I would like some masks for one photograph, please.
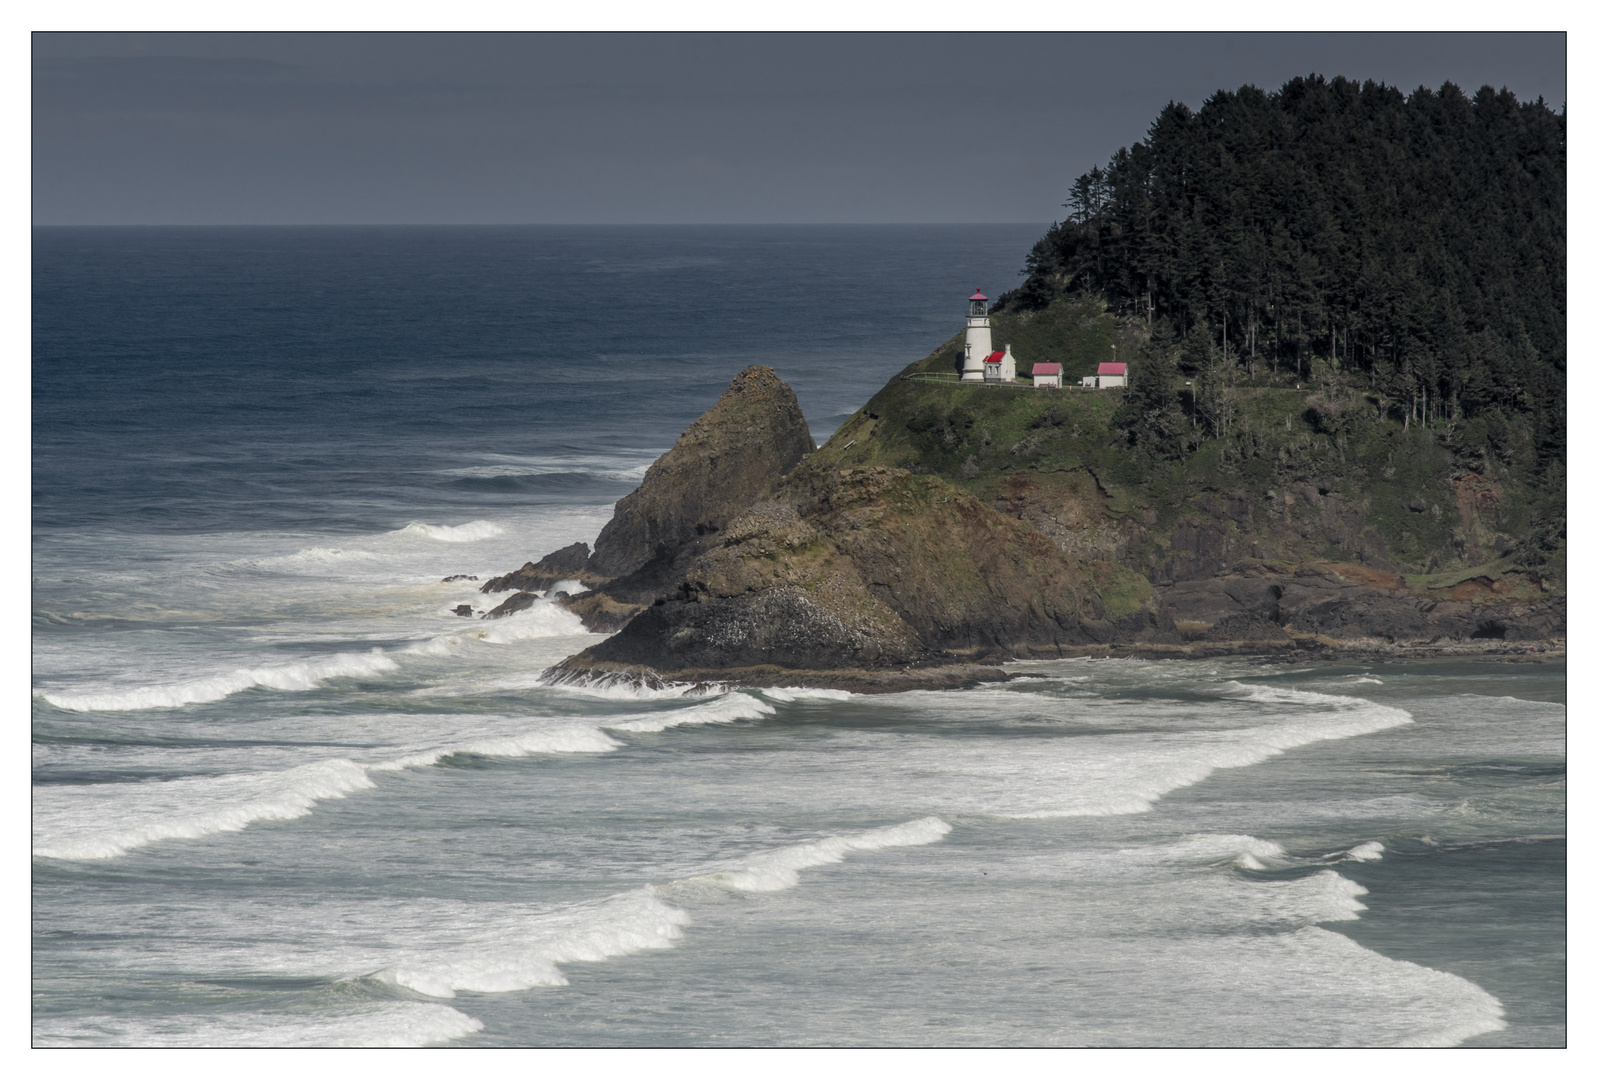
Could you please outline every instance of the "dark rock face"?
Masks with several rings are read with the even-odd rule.
[[[478,591],[485,593],[495,593],[513,590],[544,591],[557,582],[564,580],[577,580],[588,586],[604,580],[586,569],[591,551],[586,543],[579,542],[545,556],[537,563],[528,563],[518,570],[502,576],[489,579]]]
[[[567,671],[633,665],[676,676],[718,670],[751,678],[754,669],[831,671],[921,667],[1007,658],[1019,644],[1036,653],[1096,639],[1085,623],[1103,621],[1105,612],[1088,576],[1032,525],[1002,515],[941,480],[895,469],[813,470],[801,466],[767,499],[728,524],[716,542],[696,557],[673,596],[660,598],[614,636],[560,665]]]
[[[714,406],[690,425],[671,450],[651,466],[638,490],[618,501],[614,515],[597,540],[586,570],[608,578],[621,578],[654,565],[665,572],[685,546],[705,536],[713,536],[764,495],[815,446],[793,391],[769,367],[751,366],[738,375]]]
[[[619,602],[603,591],[585,593],[557,602],[580,617],[588,632],[610,634],[619,631],[634,617],[646,608],[642,605]]]
[[[445,583],[449,583],[461,581],[476,581],[479,579],[474,575],[458,574],[445,577],[441,580]]]
[[[453,613],[458,616],[465,617],[470,617],[474,612],[470,604],[461,604],[452,609]]]
[[[1266,566],[1251,568],[1248,572],[1179,583],[1159,590],[1164,610],[1173,620],[1212,624],[1204,636],[1207,641],[1261,641],[1285,638],[1292,632],[1342,641],[1372,639],[1397,644],[1420,644],[1477,639],[1530,641],[1565,635],[1563,599],[1530,600],[1515,597],[1428,595],[1407,589],[1397,574],[1349,564],[1323,564],[1279,573]]]
[[[490,611],[486,613],[483,617],[487,619],[498,619],[531,607],[540,598],[533,593],[525,591],[519,591]]]

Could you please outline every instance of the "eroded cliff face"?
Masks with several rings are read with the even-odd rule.
[[[714,537],[747,508],[771,491],[778,480],[816,447],[792,389],[769,367],[752,365],[739,374],[714,406],[691,424],[671,449],[651,466],[638,490],[618,502],[613,518],[600,533],[586,568],[596,575],[614,579],[637,573],[652,565],[670,565],[685,548],[706,536]]]
[[[670,592],[702,551],[715,545],[727,524],[772,490],[783,476],[816,447],[792,389],[769,367],[752,365],[739,374],[712,408],[695,420],[667,453],[650,466],[639,488],[619,502],[591,552],[586,544],[577,543],[483,584],[483,593],[514,592],[486,615],[495,619],[527,608],[560,581],[573,579],[591,591],[563,601],[592,631],[610,633],[618,630],[664,592]]]
[[[1017,646],[1039,649],[1091,642],[1106,613],[1089,571],[1068,559],[1032,525],[1009,518],[936,478],[894,469],[829,470],[799,467],[766,499],[736,519],[687,568],[675,593],[656,602],[613,637],[562,664],[568,670],[600,665],[644,665],[665,676],[701,678],[705,672],[722,671],[725,677],[759,678],[765,666],[793,671],[938,666],[1007,660]],[[1134,631],[1154,625],[1143,616]]]

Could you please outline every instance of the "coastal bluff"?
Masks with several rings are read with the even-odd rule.
[[[1087,540],[1105,528],[1085,520],[1074,530],[1069,484],[1051,501],[1047,484],[1019,505],[1012,483],[984,498],[959,476],[848,461],[832,446],[845,431],[874,443],[893,436],[888,415],[865,408],[818,454],[792,390],[768,367],[750,366],[648,471],[638,489],[621,500],[592,549],[577,543],[482,585],[483,593],[513,593],[487,616],[498,618],[531,605],[560,582],[576,581],[588,591],[552,598],[607,638],[545,672],[551,681],[621,679],[648,684],[812,685],[866,692],[953,686],[1010,677],[998,666],[1013,659],[1117,655],[1170,658],[1246,655],[1338,656],[1519,655],[1541,642],[1563,643],[1564,598],[1530,595],[1512,579],[1413,582],[1389,570],[1337,561],[1241,559],[1156,581]]]

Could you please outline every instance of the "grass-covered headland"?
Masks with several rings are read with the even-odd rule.
[[[890,382],[817,453],[818,462],[891,465],[940,476],[1000,508],[1032,520],[1072,553],[1116,563],[1158,584],[1219,573],[1253,559],[1293,565],[1320,559],[1401,574],[1420,588],[1456,577],[1562,591],[1565,547],[1564,115],[1486,88],[1469,99],[1452,85],[1408,96],[1377,84],[1307,78],[1269,95],[1250,87],[1216,94],[1197,114],[1172,104],[1139,142],[1071,186],[1070,213],[1034,246],[1024,283],[994,304],[994,342],[1014,344],[1022,383],[1002,389],[951,382],[962,344],[958,336]],[[1069,384],[1110,358],[1130,363],[1126,390],[1034,390],[1026,379],[1034,362],[1060,361]]]

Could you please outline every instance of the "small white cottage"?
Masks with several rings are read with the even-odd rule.
[[[1010,347],[1007,343],[1003,352],[993,351],[985,359],[983,365],[984,381],[988,382],[1015,383],[1015,361]]]
[[[1060,388],[1062,384],[1061,364],[1052,362],[1035,363],[1032,370],[1032,378],[1034,387],[1045,387]]]
[[[1127,381],[1126,376],[1127,365],[1123,362],[1106,362],[1098,365],[1097,384],[1098,388],[1124,387]]]

